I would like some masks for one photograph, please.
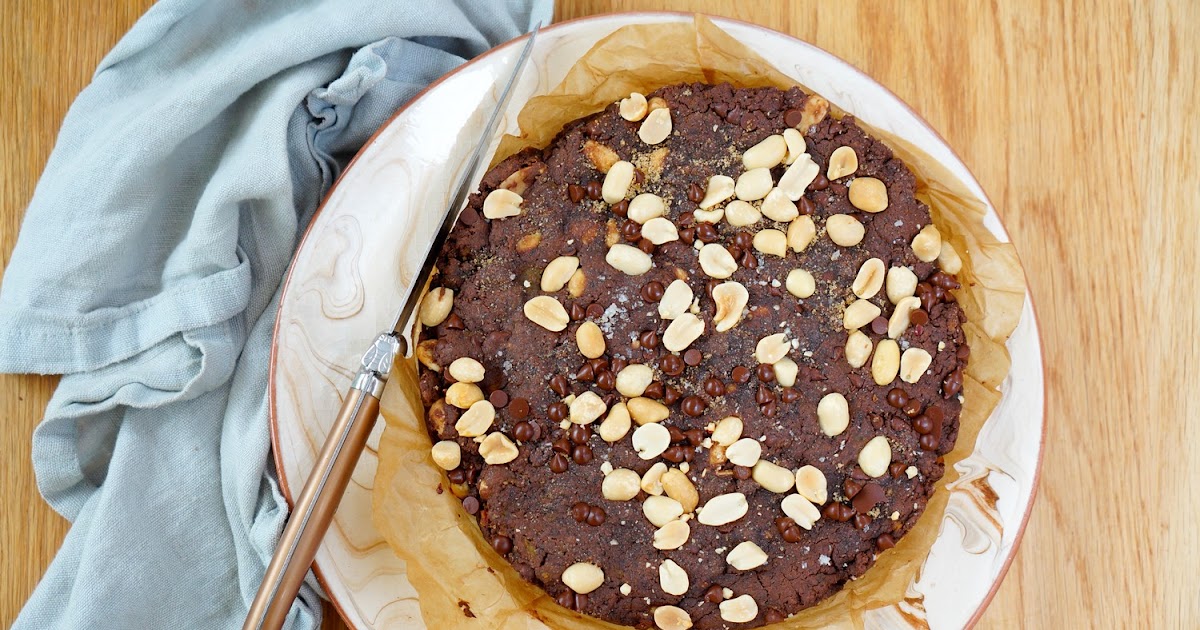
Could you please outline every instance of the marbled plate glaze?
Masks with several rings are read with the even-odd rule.
[[[498,47],[440,80],[412,101],[376,134],[338,181],[307,231],[287,280],[276,325],[270,383],[270,417],[275,457],[288,501],[307,477],[364,349],[379,331],[389,325],[404,286],[420,263],[420,243],[432,237],[436,220],[486,114],[496,102],[496,84],[517,56],[521,39]],[[1044,426],[1044,381],[1039,335],[1031,301],[1027,299],[1021,321],[1008,344],[1013,364],[1000,403],[980,433],[972,454],[960,463],[938,539],[905,602],[868,613],[869,628],[917,627],[956,628],[972,624],[994,593],[1016,550],[1037,485]],[[406,579],[404,566],[371,524],[371,497],[381,422],[371,438],[315,563],[318,577],[346,621],[354,628],[422,629],[416,593]],[[847,63],[811,45],[763,27],[724,19],[713,21],[795,79],[866,122],[900,136],[941,162],[990,208],[984,224],[1002,241],[1009,240],[996,212],[972,174],[935,131],[892,93]],[[544,29],[506,113],[505,130],[516,132],[516,115],[529,97],[552,90],[578,58],[603,37],[625,24],[691,20],[690,14],[636,13],[583,18]]]

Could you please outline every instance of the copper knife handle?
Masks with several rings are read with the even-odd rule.
[[[377,418],[383,382],[373,375],[360,372],[344,401],[336,420],[292,511],[247,617],[243,630],[277,630],[282,627],[333,517]]]

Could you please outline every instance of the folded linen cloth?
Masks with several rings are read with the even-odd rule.
[[[65,374],[33,439],[34,466],[41,494],[74,525],[55,560],[17,620],[16,628],[240,628],[288,510],[268,459],[267,390],[268,355],[280,284],[300,235],[324,194],[354,152],[406,99],[460,63],[551,18],[552,0],[390,2],[373,0],[164,0],[151,9],[106,57],[70,110],[29,209],[0,290],[0,371]],[[310,580],[290,614],[289,627],[310,629],[320,623],[321,605]]]

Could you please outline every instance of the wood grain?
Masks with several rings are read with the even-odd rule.
[[[1194,36],[1200,26],[1200,7],[1191,2],[1049,1],[1015,3],[907,2],[835,3],[611,0],[560,0],[558,20],[613,10],[699,10],[767,25],[819,45],[868,72],[906,100],[949,140],[991,195],[1024,259],[1043,328],[1048,382],[1048,429],[1041,490],[1018,557],[980,627],[1194,627],[1200,624],[1200,592],[1192,575],[1200,560],[1192,526],[1200,504],[1193,489],[1200,486],[1200,354],[1196,244],[1200,233],[1199,178],[1193,167],[1200,146],[1199,99],[1195,85],[1200,55]],[[67,107],[102,56],[150,3],[146,0],[53,3],[12,0],[0,18],[3,59],[0,252],[6,265],[23,212]],[[28,455],[30,436],[54,385],[51,377],[1,376],[0,399],[8,437],[0,474],[0,625],[10,625],[61,541],[67,525],[38,499]]]

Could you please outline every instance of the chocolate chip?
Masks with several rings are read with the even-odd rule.
[[[552,472],[559,474],[567,471],[569,467],[569,460],[566,455],[557,452],[551,457],[549,466]]]
[[[606,391],[612,391],[615,387],[615,376],[611,371],[605,370],[599,373],[596,377],[596,383],[599,388]]]
[[[570,441],[576,444],[584,444],[591,438],[592,434],[590,428],[585,425],[572,425],[568,431],[568,437]]]
[[[671,405],[683,398],[681,392],[673,386],[665,386],[662,400],[666,405]]]
[[[690,246],[694,243],[696,233],[695,228],[689,227],[678,231],[679,237],[681,241]]]
[[[879,551],[884,551],[893,548],[895,545],[895,539],[889,534],[881,534],[876,540],[876,546]]]
[[[733,368],[731,372],[731,377],[733,381],[739,384],[745,384],[750,380],[751,374],[750,369],[740,365]]]
[[[677,443],[685,441],[686,437],[683,430],[675,426],[667,426],[670,440],[673,443]]]
[[[483,219],[479,212],[472,208],[466,208],[460,213],[458,221],[469,226],[476,226],[482,223]]]
[[[809,365],[802,365],[801,369],[805,374],[807,380],[814,382],[819,382],[827,380],[827,377],[823,374],[821,370]]]
[[[589,363],[584,363],[584,365],[576,372],[575,379],[581,382],[591,382],[595,377],[595,371]]]
[[[943,382],[943,395],[946,400],[961,392],[963,384],[963,370],[961,366],[950,373]]]
[[[775,524],[784,541],[790,543],[798,543],[803,537],[800,528],[793,519],[786,517],[776,518]]]
[[[581,596],[568,589],[556,596],[555,601],[562,607],[577,611],[580,609],[580,597],[586,598],[585,595]],[[582,600],[586,603],[586,599]]]
[[[586,310],[583,305],[579,304],[577,301],[571,304],[569,311],[569,316],[572,321],[580,321],[584,319],[586,315]]]
[[[679,355],[671,354],[663,357],[659,363],[659,367],[663,373],[669,376],[678,376],[682,374],[685,368],[684,361]]]
[[[549,387],[557,394],[562,397],[567,396],[570,392],[569,384],[567,379],[563,374],[559,374],[552,377],[549,382]]]
[[[702,361],[703,355],[701,351],[692,347],[686,351],[683,356],[683,360],[686,365],[694,367],[699,365]]]
[[[611,211],[618,216],[623,218],[627,216],[628,213],[629,201],[623,199],[610,207]]]
[[[522,419],[528,417],[530,410],[530,406],[528,400],[524,398],[519,397],[511,400],[508,407],[508,411],[515,419]]]
[[[863,530],[867,528],[870,524],[873,519],[865,514],[858,514],[853,517],[853,524],[856,529]]]
[[[749,233],[745,231],[740,231],[734,235],[733,244],[735,245],[743,250],[747,250],[751,248],[753,241],[753,236]]]
[[[628,361],[624,358],[620,357],[616,357],[612,360],[610,370],[615,373],[620,373],[624,368],[628,366]]]
[[[715,227],[710,223],[701,223],[696,228],[696,238],[707,244],[715,242],[719,236]]]
[[[637,247],[642,251],[647,254],[653,255],[656,250],[656,246],[649,240],[645,238],[641,238],[637,243]]]
[[[713,584],[703,593],[703,599],[708,602],[714,604],[718,604],[724,601],[723,588],[719,585]]]
[[[688,185],[687,196],[688,200],[698,205],[704,198],[706,193],[705,188],[696,182],[693,182]]]
[[[886,497],[883,488],[877,483],[873,482],[869,482],[862,486],[862,490],[852,499],[852,503],[855,510],[861,514],[864,514],[883,501]]]
[[[519,421],[513,428],[513,437],[519,441],[524,442],[533,441],[535,434],[534,424],[527,421]]]
[[[788,127],[792,127],[794,128],[800,125],[803,121],[804,114],[801,109],[790,109],[785,111],[784,116],[784,124]]]
[[[499,409],[506,407],[509,402],[509,398],[506,392],[498,389],[491,392],[488,397],[489,402],[496,408]]]
[[[569,184],[567,187],[567,191],[568,197],[572,203],[578,203],[582,200],[586,193],[586,191],[584,187],[577,184]]]
[[[778,404],[773,400],[760,406],[760,413],[767,418],[774,418],[778,411]]]
[[[590,507],[586,502],[580,501],[572,505],[571,514],[575,521],[581,523],[586,520]]]
[[[663,399],[665,392],[665,386],[659,381],[653,381],[646,389],[643,394],[644,397],[655,399]]]
[[[475,515],[478,513],[481,506],[479,500],[473,496],[467,496],[462,501],[463,508],[469,515]]]
[[[594,200],[598,200],[602,198],[603,194],[602,184],[599,180],[588,181],[585,187],[585,191],[588,198]]]
[[[733,469],[733,473],[735,478],[739,480],[745,480],[750,478],[752,474],[752,471],[750,467],[735,465]]]
[[[928,278],[928,281],[936,287],[938,287],[948,291],[960,288],[960,283],[951,275],[941,271],[937,271]]]
[[[715,288],[721,284],[721,281],[716,279],[709,279],[706,283],[706,295],[711,298]]]
[[[554,422],[560,422],[566,418],[569,412],[568,406],[564,403],[560,402],[556,402],[548,406],[547,411],[547,416]]]
[[[880,315],[870,322],[871,331],[878,335],[885,335],[888,331],[888,320]]]
[[[465,325],[462,319],[455,313],[451,313],[445,321],[443,325],[450,330],[465,330]]]
[[[458,468],[447,472],[448,479],[452,484],[461,485],[467,482],[467,475],[466,471],[460,468]]]
[[[726,247],[727,251],[733,259],[738,260],[743,256],[743,250],[735,245],[731,245]],[[712,292],[710,288],[709,294],[711,295]]]
[[[775,396],[774,392],[764,385],[760,383],[757,390],[755,397],[756,402],[761,406],[766,404],[775,400]]]
[[[634,173],[634,185],[642,185],[645,181],[645,176],[643,172],[639,169],[635,168]]]
[[[902,462],[895,461],[890,464],[888,471],[890,476],[895,479],[900,479],[906,472],[907,465]]]
[[[644,301],[655,303],[662,299],[665,289],[661,282],[657,281],[649,281],[641,287],[640,294]]]
[[[597,527],[603,525],[606,519],[606,513],[600,506],[590,506],[586,519],[586,523],[590,526]]]
[[[750,269],[757,269],[759,263],[757,258],[751,250],[746,250],[742,255],[738,261],[743,268]]]
[[[697,428],[692,428],[684,432],[689,445],[694,446],[700,446],[703,441],[703,432]]]
[[[783,403],[789,404],[794,403],[800,400],[801,394],[793,388],[783,388],[780,399]]]
[[[686,456],[687,448],[682,446],[676,445],[668,448],[663,452],[662,457],[668,461],[674,463],[680,463],[686,460]]]
[[[923,407],[920,401],[914,398],[910,398],[901,408],[908,417],[913,418],[920,414],[923,408]]]
[[[964,361],[969,358],[970,353],[970,349],[968,345],[962,344],[957,347],[955,353],[956,358],[960,360],[960,361]]]
[[[900,388],[891,388],[886,395],[886,401],[888,405],[894,408],[899,409],[903,408],[909,399],[907,392]]]
[[[572,460],[579,465],[585,465],[589,463],[593,460],[594,456],[592,449],[586,444],[578,444],[573,447],[571,454]]]
[[[913,325],[920,326],[926,325],[929,321],[929,317],[927,312],[918,308],[910,313],[910,321]]]
[[[625,222],[621,229],[622,237],[628,242],[634,243],[641,240],[641,225],[634,221],[630,220]]]
[[[594,320],[599,320],[604,314],[605,308],[597,303],[593,303],[587,306],[586,313],[587,318]]]
[[[714,377],[708,377],[703,383],[703,391],[710,396],[715,398],[721,396],[725,393],[725,386],[720,380]]]
[[[562,436],[555,439],[552,443],[552,447],[555,452],[566,454],[570,453],[572,445],[567,437]]]
[[[496,552],[502,555],[505,555],[511,552],[513,547],[511,539],[506,536],[497,534],[492,536],[490,540],[490,544]]]
[[[759,364],[756,369],[756,375],[759,380],[764,383],[768,383],[774,381],[775,377],[775,372],[772,365],[763,363],[765,364]]]
[[[929,451],[936,451],[938,447],[938,439],[933,433],[920,436],[918,442],[922,450]]]
[[[920,299],[922,305],[922,309],[928,312],[931,311],[938,301],[938,298],[934,291],[932,286],[924,282],[918,284],[915,291],[915,295]]]
[[[810,185],[810,188],[816,191],[822,191],[829,187],[830,183],[827,177],[823,173],[819,173]]]
[[[814,202],[807,197],[802,197],[797,204],[797,208],[800,215],[815,215],[816,209]]]
[[[926,415],[920,415],[912,420],[912,427],[918,434],[923,435],[931,434],[934,430],[934,422]]]
[[[707,406],[703,398],[696,396],[688,396],[683,399],[681,407],[685,414],[692,417],[697,417],[703,414]]]
[[[860,482],[852,478],[846,478],[843,482],[843,491],[846,497],[852,499],[861,491],[863,484]]]

